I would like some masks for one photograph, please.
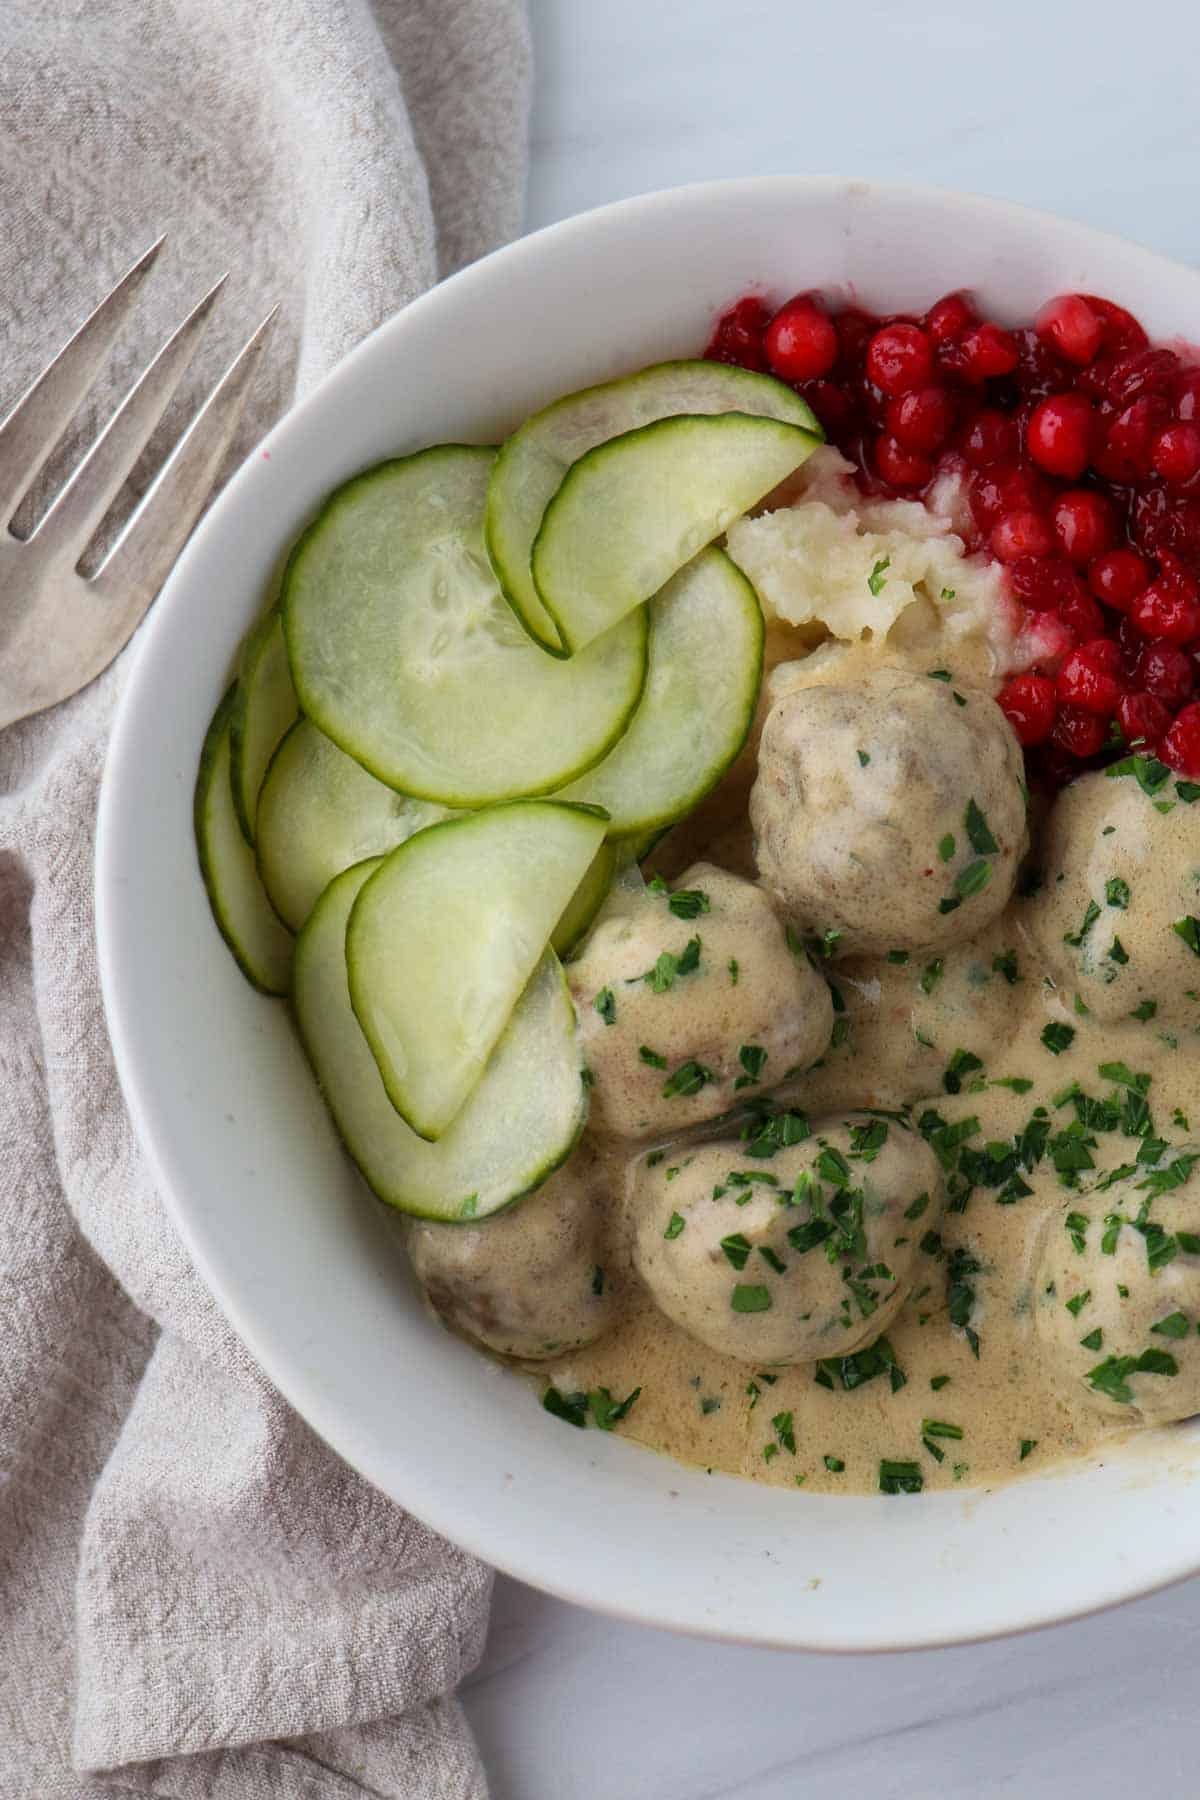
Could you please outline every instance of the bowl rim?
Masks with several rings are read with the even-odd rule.
[[[1107,1587],[1074,1609],[1053,1604],[1018,1621],[983,1622],[977,1631],[847,1636],[751,1633],[700,1618],[685,1606],[648,1608],[616,1599],[598,1564],[591,1578],[555,1579],[515,1549],[498,1551],[472,1508],[448,1504],[445,1484],[423,1480],[421,1456],[408,1467],[403,1496],[373,1476],[371,1447],[331,1409],[315,1381],[226,1289],[180,1195],[187,1182],[157,1126],[132,1025],[122,1004],[119,956],[114,927],[123,882],[116,855],[122,786],[139,708],[142,670],[170,615],[172,592],[187,583],[192,566],[223,530],[226,511],[248,480],[252,468],[304,416],[321,404],[353,368],[389,352],[411,324],[439,306],[448,288],[462,294],[490,280],[497,264],[512,266],[538,256],[543,240],[584,237],[608,219],[647,220],[679,206],[769,196],[850,198],[867,194],[937,208],[971,205],[986,226],[988,217],[1081,246],[1123,251],[1149,270],[1194,280],[1200,300],[1200,272],[1128,237],[1027,205],[940,185],[882,181],[831,174],[774,174],[688,182],[618,199],[548,224],[499,247],[402,306],[362,339],[253,446],[192,534],[134,642],[105,755],[97,816],[94,887],[98,967],[107,1026],[123,1097],[158,1192],[195,1268],[229,1324],[279,1393],[338,1456],[416,1517],[492,1567],[554,1596],[625,1621],[709,1639],[772,1648],[854,1654],[942,1648],[1048,1629],[1163,1590],[1200,1572],[1200,1549],[1162,1561],[1150,1575],[1115,1571]],[[924,1495],[924,1505],[992,1492],[973,1488],[958,1495]],[[1085,1456],[1064,1467],[1076,1470],[1089,1461]],[[1118,1460],[1113,1450],[1105,1448],[1104,1462]]]

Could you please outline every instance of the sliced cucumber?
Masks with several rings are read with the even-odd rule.
[[[201,871],[216,924],[244,975],[257,989],[276,996],[288,992],[293,940],[269,905],[257,873],[253,852],[244,839],[234,807],[231,782],[230,721],[236,692],[231,687],[219,705],[205,737],[194,794],[194,828]]]
[[[499,1210],[540,1184],[567,1157],[586,1119],[586,1098],[573,1009],[558,960],[549,951],[541,958],[475,1089],[455,1123],[436,1145],[414,1135],[393,1108],[350,1004],[344,949],[347,923],[360,890],[380,864],[370,860],[343,873],[324,891],[296,944],[292,999],[301,1037],[323,1093],[347,1149],[377,1197],[409,1214],[448,1221],[479,1218]]]
[[[497,588],[482,542],[482,513],[495,452],[478,448],[442,446],[372,469],[338,489],[294,549],[284,578],[283,613],[291,669],[303,709],[324,733],[382,781],[411,795],[457,808],[560,788],[600,759],[623,732],[640,695],[646,670],[647,628],[644,616],[632,616],[569,665],[554,660],[532,643]]]
[[[708,361],[675,361],[652,366],[631,376],[580,391],[558,401],[529,418],[502,447],[491,476],[487,499],[486,534],[488,551],[506,597],[532,636],[557,655],[567,654],[557,625],[543,604],[531,572],[532,548],[546,509],[569,467],[599,444],[660,419],[681,414],[717,414],[730,411],[782,420],[822,436],[812,409],[789,388],[771,377]]]
[[[540,595],[571,652],[581,651],[643,603],[730,524],[808,458],[821,441],[809,430],[773,419],[728,413],[718,416],[686,416],[663,419],[596,447],[573,465],[547,507],[532,552],[532,571]]]
[[[628,730],[604,761],[559,794],[559,798],[598,804],[610,814],[609,833],[642,840],[689,812],[723,775],[744,745],[754,714],[761,682],[764,627],[757,596],[750,582],[723,551],[710,547],[679,572],[652,601],[649,668],[644,694]]]
[[[566,960],[585,935],[609,891],[618,863],[618,847],[613,839],[601,843],[579,885],[556,924],[550,940],[551,947],[560,958]]]
[[[347,931],[346,953],[351,1001],[394,1107],[419,1136],[435,1142],[448,1129],[478,1082],[501,1032],[557,924],[605,837],[605,818],[582,807],[532,800],[514,802],[427,828],[388,856],[357,898]]]
[[[255,843],[258,796],[269,762],[283,736],[297,718],[298,708],[290,673],[279,610],[274,608],[248,636],[242,654],[230,725],[233,796],[239,822],[247,843]]]
[[[427,826],[450,816],[447,808],[405,796],[375,779],[307,720],[299,719],[285,736],[271,761],[259,795],[257,822],[258,869],[268,897],[282,920],[296,932],[304,925],[315,902],[333,877],[365,858],[384,854]]]

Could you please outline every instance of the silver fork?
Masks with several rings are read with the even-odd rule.
[[[26,539],[12,533],[12,518],[94,381],[163,243],[161,237],[132,267],[0,423],[0,728],[59,702],[88,684],[111,663],[140,622],[193,528],[237,428],[248,388],[278,308],[263,320],[209,395],[95,572],[86,576],[78,571],[82,556],[164,413],[190,361],[225,277],[215,284],[157,353]]]

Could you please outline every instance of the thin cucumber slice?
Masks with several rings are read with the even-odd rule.
[[[777,420],[728,412],[719,416],[675,416],[631,431],[588,452],[570,468],[545,512],[532,552],[532,571],[540,596],[557,623],[564,642],[574,654],[602,636],[657,591],[704,547],[808,458],[821,440],[807,429]]]
[[[318,902],[296,944],[292,995],[301,1038],[341,1137],[370,1187],[380,1199],[412,1215],[447,1221],[481,1218],[507,1205],[539,1185],[568,1156],[585,1122],[587,1097],[572,1005],[558,960],[549,951],[541,958],[475,1089],[455,1123],[436,1145],[415,1136],[393,1109],[350,1003],[344,951],[347,923],[360,890],[380,864],[370,860],[337,876]]]
[[[613,840],[607,839],[598,848],[578,887],[558,921],[551,936],[551,947],[560,958],[567,960],[586,934],[596,914],[606,898],[618,865],[618,848]]]
[[[812,409],[788,387],[771,377],[700,359],[662,363],[625,378],[588,388],[559,400],[529,418],[502,447],[491,476],[487,498],[486,545],[504,593],[532,636],[557,655],[567,654],[556,623],[543,604],[531,572],[532,548],[545,512],[569,467],[599,444],[656,420],[682,414],[717,414],[730,411],[779,419],[822,436]]]
[[[450,816],[447,808],[405,796],[375,779],[307,720],[299,719],[285,736],[271,761],[259,795],[257,818],[257,852],[259,872],[270,903],[289,928],[299,932],[324,888],[339,873],[366,858],[384,854],[426,827]]]
[[[236,691],[230,688],[219,705],[206,734],[194,792],[194,827],[200,867],[216,924],[244,975],[259,991],[276,996],[288,993],[293,941],[269,904],[257,874],[253,852],[244,839],[234,808],[231,783],[230,720]]]
[[[256,841],[257,804],[265,772],[280,741],[297,718],[298,706],[289,670],[280,614],[275,608],[252,630],[243,648],[231,718],[231,775],[234,803],[243,834],[250,845]]]
[[[476,1085],[520,995],[605,836],[605,818],[582,807],[533,800],[514,802],[427,828],[391,853],[359,894],[347,929],[346,952],[351,1002],[395,1109],[419,1136],[435,1142],[448,1129]]]
[[[650,655],[646,688],[628,731],[604,760],[557,797],[596,804],[610,813],[609,835],[643,840],[689,812],[720,779],[742,748],[752,723],[761,683],[764,627],[756,592],[725,552],[710,547],[679,572],[650,603]]]
[[[633,615],[569,665],[549,657],[530,640],[499,592],[482,543],[482,515],[494,451],[460,446],[441,446],[372,469],[338,489],[294,549],[284,579],[282,605],[292,674],[304,711],[324,733],[381,780],[407,794],[459,809],[554,790],[601,759],[626,727],[645,681],[647,633],[645,618]]]

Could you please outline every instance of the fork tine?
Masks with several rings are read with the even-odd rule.
[[[139,259],[20,398],[0,425],[0,527],[8,523],[82,400],[109,351],[165,240],[161,236]]]
[[[183,546],[208,497],[222,461],[237,429],[246,395],[278,311],[278,305],[264,319],[234,360],[186,431],[89,584],[97,597],[114,604],[117,613],[108,616],[108,628],[114,636],[113,656],[136,627]]]
[[[37,526],[32,542],[80,556],[164,413],[196,349],[215,300],[228,277],[222,276],[164,345],[122,403]]]

